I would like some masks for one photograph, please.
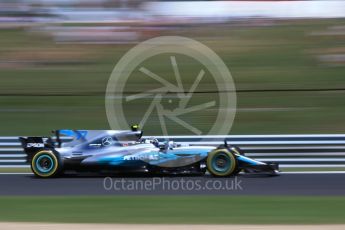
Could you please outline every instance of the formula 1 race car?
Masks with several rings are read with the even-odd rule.
[[[270,175],[278,175],[278,164],[272,163],[266,163],[248,158],[244,154],[238,147],[234,146],[228,145],[226,141],[221,145],[217,147],[213,146],[183,146],[172,141],[166,141],[162,144],[156,138],[142,138],[143,131],[138,130],[138,126],[132,126],[132,130],[123,131],[107,130],[55,130],[55,138],[47,137],[19,137],[27,157],[27,161],[31,164],[31,168],[34,174],[39,177],[45,178],[57,176],[70,171],[81,172],[116,173],[123,173],[140,172],[158,175],[203,175],[208,171],[211,175],[219,177],[227,177],[235,175],[242,171],[246,173],[258,173]],[[71,141],[63,141],[67,139]]]

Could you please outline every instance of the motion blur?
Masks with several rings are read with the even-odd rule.
[[[238,107],[232,134],[301,133],[343,133],[345,124],[343,99],[345,88],[344,72],[345,68],[345,5],[343,1],[175,1],[101,0],[1,0],[0,5],[0,105],[1,135],[43,135],[48,130],[63,128],[78,129],[109,129],[103,102],[108,79],[117,61],[133,46],[150,38],[167,35],[189,37],[201,42],[216,52],[229,68],[236,84]],[[192,82],[198,70],[194,64],[177,57],[177,62],[182,65],[181,79],[186,82]],[[187,122],[198,117],[199,127],[207,126],[212,120],[213,112],[211,108],[200,114],[189,114],[186,118]],[[171,76],[172,70],[162,58],[147,64],[160,70],[160,75]],[[130,88],[149,89],[151,83],[142,79],[140,72],[136,71]],[[125,115],[129,123],[137,123],[143,115],[140,111],[145,111],[139,106]],[[145,126],[146,134],[161,134],[156,118],[149,119]],[[200,100],[219,94],[208,87],[206,81],[198,90]],[[191,134],[173,123],[169,134]]]

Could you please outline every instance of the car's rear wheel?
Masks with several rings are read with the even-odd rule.
[[[39,177],[46,178],[52,177],[56,176],[61,172],[62,166],[58,157],[58,156],[51,151],[47,150],[43,150],[38,152],[33,156],[31,163],[31,168],[34,174]]]
[[[238,171],[238,163],[235,155],[227,149],[223,148],[225,149],[217,149],[209,153],[207,159],[206,163],[208,171],[214,176],[220,177],[224,177],[231,176],[237,173]]]

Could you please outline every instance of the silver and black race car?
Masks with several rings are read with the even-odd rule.
[[[208,171],[211,175],[219,177],[227,177],[235,175],[242,171],[246,173],[258,173],[270,175],[278,175],[278,165],[274,163],[265,163],[246,157],[238,147],[230,145],[224,140],[224,144],[217,147],[213,146],[185,146],[169,141],[162,143],[154,138],[142,138],[143,132],[133,125],[132,130],[119,131],[113,130],[58,130],[54,131],[54,138],[48,137],[21,137],[20,140],[27,156],[27,160],[30,164],[33,172],[36,176],[45,178],[57,176],[71,171],[80,172],[117,173],[119,174],[137,172],[138,173],[146,173],[154,175],[203,175]],[[70,141],[62,141],[66,139]]]

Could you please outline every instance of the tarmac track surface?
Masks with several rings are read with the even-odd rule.
[[[43,179],[37,178],[31,174],[0,174],[0,195],[169,195],[191,195],[195,194],[206,195],[308,195],[345,195],[345,173],[284,173],[279,176],[272,177],[262,176],[239,175],[231,178],[214,178],[210,176],[198,177],[141,177],[137,176],[125,177],[85,176],[66,176],[61,178]]]

